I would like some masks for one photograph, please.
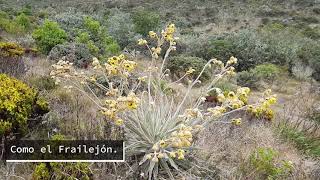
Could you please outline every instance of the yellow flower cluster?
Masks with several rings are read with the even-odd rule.
[[[181,125],[176,131],[172,132],[170,137],[169,138],[165,140],[161,140],[153,145],[152,150],[151,148],[152,153],[147,154],[146,153],[145,158],[150,160],[154,162],[158,162],[160,158],[166,158],[170,157],[171,158],[184,159],[185,157],[185,150],[183,150],[183,148],[187,148],[191,146],[193,134],[192,133],[195,129],[190,126]]]
[[[127,60],[123,54],[121,54],[121,55],[108,58],[107,63],[104,64],[105,69],[108,75],[120,75],[129,76],[129,73],[133,71],[136,67],[137,66],[136,62],[128,60]],[[98,59],[97,58],[93,58],[93,60],[92,64],[94,69],[101,69],[102,67]]]
[[[226,112],[226,108],[225,107],[217,106],[213,108],[208,108],[207,110],[210,114],[212,117],[219,117],[224,113]]]
[[[161,33],[165,40],[169,41],[170,42],[174,41],[174,39],[173,35],[176,29],[174,24],[170,24],[166,27],[165,31],[161,31],[163,32]]]
[[[196,108],[194,109],[186,109],[184,115],[180,116],[182,117],[186,117],[187,119],[194,118],[202,118],[202,114],[200,110]]]
[[[238,119],[232,119],[231,123],[234,125],[238,126],[241,125],[242,121],[241,123],[241,118],[236,118]]]
[[[265,97],[264,98],[260,100],[259,105],[254,106],[250,105],[248,106],[247,111],[256,117],[261,119],[265,119],[271,121],[274,117],[274,113],[272,109],[271,110],[271,105],[275,104],[277,101],[276,95],[271,95],[271,90],[269,89],[264,92]]]
[[[232,65],[237,63],[237,58],[236,58],[232,56],[231,56],[229,60],[227,61],[227,65]]]
[[[193,74],[191,73],[195,72],[195,69],[191,67],[189,67],[189,68],[186,72],[187,76],[189,74]]]
[[[219,101],[222,105],[220,106],[232,109],[237,109],[242,107],[247,104],[247,99],[250,92],[250,89],[246,87],[240,87],[242,88],[238,88],[236,93],[232,91],[228,92],[226,95],[222,93],[222,91],[220,90],[216,92],[219,92],[216,97],[217,97],[218,103]]]
[[[113,120],[116,125],[120,126],[123,124],[123,120],[122,119],[118,117],[118,113],[127,110],[132,110],[137,109],[140,99],[137,97],[136,97],[135,93],[131,92],[128,96],[121,96],[114,100],[111,100],[109,99],[105,101],[105,106],[102,110],[102,114],[109,118],[109,119]]]
[[[146,45],[148,43],[147,40],[141,38],[141,39],[138,40],[138,45]]]

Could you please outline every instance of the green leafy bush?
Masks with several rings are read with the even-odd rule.
[[[97,56],[108,56],[117,54],[120,50],[120,46],[118,44],[107,32],[107,31],[106,27],[102,26],[99,21],[97,21],[90,17],[85,17],[84,20],[84,25],[83,29],[81,29],[76,38],[76,42],[86,44],[90,51],[92,55]]]
[[[15,23],[18,25],[22,27],[25,32],[31,29],[32,24],[29,17],[23,13],[20,14],[20,15],[15,18]]]
[[[93,56],[91,54],[89,49],[85,44],[77,43],[67,43],[63,44],[60,44],[55,46],[50,52],[48,56],[48,59],[56,61],[60,60],[63,57],[67,59],[68,61],[73,62],[76,66],[81,67],[87,67],[90,62],[91,61]]]
[[[41,163],[37,165],[36,166],[32,176],[33,176],[34,179],[41,180],[50,179],[54,178],[55,179],[77,179],[88,180],[92,179],[92,174],[87,163]]]
[[[196,57],[188,56],[175,56],[171,58],[170,58],[167,64],[166,63],[166,68],[169,69],[173,76],[175,76],[178,78],[182,77],[188,70],[189,68],[193,68],[195,70],[192,74],[192,79],[195,79],[200,73],[204,66],[205,66],[206,62],[204,59]],[[200,80],[205,81],[203,80],[208,80],[210,76],[210,72],[209,69],[206,69],[200,78]]]
[[[68,12],[62,13],[56,15],[53,17],[54,21],[56,21],[61,27],[63,29],[67,32],[73,37],[74,34],[77,29],[81,29],[82,28],[84,23],[83,21],[84,15],[78,12],[72,11]]]
[[[133,22],[129,13],[125,13],[117,9],[112,12],[107,20],[108,31],[111,36],[118,42],[121,48],[123,48],[127,46],[130,43],[134,41],[134,26]]]
[[[283,40],[283,35],[271,35],[268,33],[262,32],[258,32],[251,30],[242,30],[239,32],[209,37],[201,37],[194,41],[184,40],[187,46],[186,51],[187,55],[192,55],[206,59],[217,58],[221,60],[227,60],[231,55],[236,55],[238,59],[238,64],[236,68],[239,71],[249,70],[257,65],[265,63],[271,63],[280,65],[284,65],[294,58],[295,53],[295,49],[294,44],[288,40]]]
[[[297,57],[300,58],[296,61],[302,62],[300,63],[306,64],[313,68],[314,71],[313,72],[312,76],[315,80],[320,81],[320,60],[319,62],[320,56],[320,52],[319,50],[320,46],[318,42],[311,41],[307,41],[306,43],[301,46],[297,53]]]
[[[46,20],[45,20],[44,24],[34,31],[32,35],[35,40],[38,47],[43,53],[48,54],[52,48],[58,44],[61,44],[65,42],[67,38],[67,35],[65,31],[59,27],[58,23],[52,21]]]
[[[261,81],[265,82],[270,83],[277,79],[281,73],[281,69],[277,66],[273,64],[261,64],[263,65],[259,65],[252,69],[248,71],[243,71],[237,74],[237,82],[239,85],[254,88],[258,88]]]
[[[315,157],[320,157],[320,143],[319,139],[308,136],[305,132],[301,131],[298,130],[287,125],[283,124],[284,125],[280,125],[278,129],[283,138],[284,138],[294,143],[295,146],[300,150],[308,155]]]
[[[0,74],[0,119],[2,127],[1,128],[10,126],[8,124],[10,122],[11,126],[10,132],[14,133],[18,133],[18,136],[23,136],[28,130],[28,121],[27,123],[28,118],[44,114],[48,111],[48,104],[43,99],[39,98],[36,91],[32,89],[22,82],[16,79],[11,78],[4,74]],[[6,125],[5,122],[8,122]],[[4,134],[0,134],[1,136]]]
[[[261,179],[270,179],[287,178],[290,173],[293,169],[293,164],[289,161],[284,160],[280,160],[280,158],[278,152],[270,148],[259,148],[251,154],[249,159],[247,172],[248,172],[255,176],[256,178]],[[255,174],[251,173],[253,171],[255,171]],[[247,178],[251,178],[253,177],[249,177]]]
[[[149,34],[148,33],[149,31],[158,29],[160,21],[160,17],[157,13],[149,11],[142,9],[140,9],[135,12],[134,13],[132,17],[134,25],[135,32],[136,32],[145,36]]]

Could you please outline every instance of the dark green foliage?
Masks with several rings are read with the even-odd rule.
[[[15,20],[16,24],[17,24],[22,27],[23,27],[24,31],[26,31],[30,30],[31,26],[31,23],[29,17],[27,16],[23,13],[21,14],[15,18]]]
[[[314,72],[313,71],[312,77],[318,81],[320,81],[320,52],[319,50],[320,46],[318,42],[307,41],[302,47],[298,50],[297,55],[299,59],[299,61],[303,63],[308,65],[313,68]]]
[[[50,52],[48,56],[49,59],[52,60],[58,61],[59,60],[63,57],[67,60],[74,63],[76,66],[81,67],[87,67],[90,62],[91,61],[93,56],[91,55],[90,51],[86,45],[85,44],[77,43],[67,43],[65,44],[60,44],[55,46]]]
[[[204,59],[196,57],[188,56],[175,56],[170,58],[166,66],[167,69],[169,69],[173,76],[180,77],[181,77],[185,74],[188,69],[192,67],[196,71],[191,75],[194,80],[197,76],[198,76],[204,67],[206,63],[206,62]],[[201,82],[202,81],[208,80],[210,76],[210,72],[209,69],[206,69],[200,78]]]
[[[145,36],[149,34],[147,33],[150,31],[154,31],[158,29],[160,21],[160,16],[156,13],[152,11],[142,10],[144,9],[140,9],[135,12],[134,13],[132,17],[134,25],[135,32],[136,32]]]
[[[263,65],[259,65],[254,68],[249,70],[250,71],[243,71],[238,73],[237,76],[237,81],[238,85],[243,86],[254,88],[258,88],[261,81],[265,82],[270,83],[274,82],[279,76],[281,72],[281,70],[278,66],[271,64],[261,64]]]
[[[97,21],[90,17],[85,17],[84,20],[84,26],[82,30],[81,30],[76,38],[76,42],[86,44],[86,45],[89,49],[91,54],[98,57],[99,56],[109,56],[113,55],[118,54],[120,50],[120,46],[118,44],[108,33],[106,27],[102,26],[99,21]]]
[[[129,13],[125,13],[117,9],[110,14],[107,20],[108,31],[111,36],[118,42],[122,49],[123,48],[124,48],[129,44],[133,42],[135,42],[134,39],[134,25],[131,17]]]
[[[320,29],[318,28],[314,28],[308,27],[306,28],[302,31],[303,35],[309,38],[317,40],[318,39],[320,39]]]
[[[274,150],[271,148],[259,148],[250,155],[248,164],[245,165],[246,169],[245,171],[250,175],[247,176],[254,175],[256,178],[261,179],[277,179],[288,178],[288,177],[290,173],[293,169],[293,164],[290,162],[285,160],[281,160],[278,152]],[[251,173],[253,171],[256,173]]]
[[[32,35],[35,40],[38,47],[44,54],[48,54],[52,48],[58,44],[61,44],[65,42],[67,38],[67,35],[65,31],[59,27],[58,23],[47,20],[45,20],[44,24],[34,31]]]

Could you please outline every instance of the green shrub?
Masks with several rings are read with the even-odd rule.
[[[45,20],[44,24],[34,31],[32,35],[35,40],[38,47],[43,53],[48,54],[53,47],[58,44],[61,44],[65,42],[67,38],[67,35],[65,31],[59,27],[58,23],[47,20]]]
[[[209,47],[208,51],[210,52],[210,57],[206,57],[208,58],[206,59],[217,58],[221,60],[226,60],[230,57],[233,56],[232,48],[233,48],[232,44],[233,43],[228,40],[224,39],[216,39],[218,40],[210,41],[209,43]]]
[[[30,30],[32,25],[30,20],[28,16],[27,16],[23,13],[21,14],[14,19],[16,20],[14,20],[16,24],[22,27],[24,31],[26,31]]]
[[[300,48],[297,53],[297,57],[300,58],[296,61],[302,62],[300,63],[306,64],[313,68],[314,71],[313,72],[312,76],[315,80],[320,81],[320,52],[319,50],[320,46],[318,42],[312,41],[307,41],[307,42],[303,44]]]
[[[84,44],[78,43],[67,43],[63,44],[59,44],[54,47],[50,52],[47,59],[57,61],[61,59],[63,57],[67,60],[74,63],[76,66],[81,67],[87,67],[88,65],[91,61],[93,56],[92,56],[90,51],[88,47]]]
[[[314,28],[308,27],[306,28],[302,31],[303,35],[307,37],[315,40],[320,39],[320,30],[318,28]]]
[[[89,168],[89,164],[87,163],[58,163],[52,162],[50,163],[40,163],[36,165],[34,171],[32,175],[33,179],[39,180],[56,179],[75,179],[88,180],[93,179],[92,176],[91,170]]]
[[[278,159],[280,158],[278,152],[270,148],[259,148],[251,154],[249,159],[247,172],[252,174],[253,173],[250,172],[255,171],[254,176],[259,179],[272,179],[287,178],[290,173],[293,169],[293,165],[290,161],[282,160]]]
[[[189,68],[193,68],[195,70],[192,75],[192,78],[195,79],[200,73],[206,63],[206,62],[204,59],[196,57],[188,56],[173,56],[175,57],[171,57],[166,65],[166,68],[169,69],[173,76],[175,76],[179,78],[183,76]],[[210,76],[210,72],[209,69],[206,69],[200,78],[201,81],[208,80]]]
[[[107,31],[106,27],[102,26],[99,21],[97,21],[90,17],[85,17],[84,20],[84,29],[81,29],[76,38],[76,42],[86,44],[86,45],[89,49],[91,54],[98,57],[99,56],[109,56],[113,55],[118,54],[120,50],[120,46],[118,44],[107,32]]]
[[[284,138],[294,143],[295,146],[300,150],[308,155],[315,157],[320,157],[320,143],[319,139],[311,137],[310,137],[305,133],[302,131],[300,131],[287,125],[280,125],[278,129],[283,138]]]
[[[4,74],[0,74],[0,121],[2,121],[1,125],[5,127],[5,122],[12,124],[12,128],[9,130],[13,133],[18,133],[19,137],[23,136],[28,130],[28,125],[27,121],[29,117],[40,115],[47,112],[48,108],[46,102],[39,98],[36,91],[32,89],[22,82],[16,79],[11,78]]]
[[[261,64],[263,65],[259,65],[252,69],[248,71],[243,71],[237,74],[237,81],[238,85],[254,88],[258,88],[261,81],[269,83],[271,83],[276,80],[279,76],[281,72],[281,69],[277,66],[273,64]]]
[[[160,16],[156,13],[154,12],[141,9],[140,9],[135,12],[134,13],[132,17],[134,25],[135,32],[145,36],[147,36],[149,31],[158,29],[160,21]]]
[[[125,13],[120,11],[120,10],[117,9],[112,12],[107,20],[108,31],[111,36],[118,42],[121,48],[125,48],[128,44],[134,41],[134,27],[132,19],[129,13]]]
[[[238,64],[236,67],[237,71],[241,71],[248,70],[255,67],[257,65],[265,63],[271,63],[280,65],[284,65],[294,58],[295,52],[295,44],[291,43],[288,39],[284,40],[283,35],[272,35],[273,32],[266,33],[263,31],[259,32],[251,30],[241,30],[241,31],[229,34],[226,34],[209,37],[202,37],[196,38],[190,37],[186,37],[182,39],[183,43],[186,44],[186,54],[200,57],[204,59],[210,59],[214,57],[219,59],[225,61],[231,56],[236,56],[238,59]]]

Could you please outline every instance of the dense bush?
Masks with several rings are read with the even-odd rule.
[[[107,33],[107,31],[106,27],[102,26],[99,21],[97,21],[90,17],[85,17],[84,20],[84,25],[83,29],[81,29],[77,37],[76,38],[76,42],[86,44],[90,51],[94,56],[99,56],[104,55],[102,56],[113,55],[119,53],[120,49],[120,47],[116,41]]]
[[[55,46],[50,52],[48,56],[49,59],[52,60],[58,61],[59,60],[63,57],[65,57],[67,61],[73,62],[76,66],[81,67],[85,67],[89,64],[92,59],[92,54],[91,56],[90,51],[88,48],[85,44],[77,43],[68,43],[64,44],[60,44]]]
[[[112,12],[107,20],[108,31],[111,36],[118,42],[121,47],[122,48],[126,47],[129,43],[134,41],[134,26],[131,17],[129,13],[125,13],[117,9]]]
[[[292,44],[287,41],[283,41],[279,42],[279,38],[283,35],[274,36],[273,38],[270,34],[263,32],[258,32],[250,30],[244,30],[234,33],[221,35],[210,37],[201,37],[193,41],[187,41],[185,40],[187,47],[188,45],[186,53],[190,54],[206,59],[210,59],[214,57],[224,61],[228,59],[231,55],[236,55],[238,59],[238,66],[235,68],[239,71],[247,70],[253,68],[257,65],[264,63],[270,63],[282,65],[287,64],[293,58],[294,52],[294,48]]]
[[[192,78],[195,79],[200,73],[206,63],[206,62],[204,59],[196,57],[188,56],[175,56],[171,58],[170,58],[167,64],[166,63],[166,68],[169,69],[173,76],[175,76],[178,78],[182,77],[188,70],[189,68],[193,68],[195,70],[192,74]],[[210,73],[208,69],[206,69],[202,75],[200,79],[201,80],[203,81],[209,79],[210,75]]]
[[[12,76],[18,77],[22,75],[26,72],[26,68],[22,57],[25,51],[26,50],[17,44],[12,42],[0,42],[0,73],[3,73],[8,74]]]
[[[65,42],[67,38],[67,35],[65,31],[59,27],[58,23],[52,21],[46,20],[45,20],[44,24],[34,31],[32,35],[35,40],[38,47],[43,53],[48,54],[53,47],[58,44],[61,44]]]
[[[158,29],[160,21],[160,17],[157,13],[149,11],[142,9],[140,9],[135,12],[134,13],[132,17],[134,25],[135,32],[136,32],[145,36],[149,34],[148,33],[149,31]]]
[[[281,70],[278,66],[271,64],[261,64],[263,65],[259,65],[254,68],[249,70],[250,71],[243,71],[237,74],[237,82],[239,85],[254,88],[258,88],[260,83],[262,82],[271,83],[278,78],[281,72]]]
[[[48,106],[47,102],[42,99],[38,97],[37,92],[29,87],[25,84],[17,79],[11,78],[4,74],[0,74],[0,121],[2,126],[10,127],[5,130],[6,133],[18,133],[18,136],[23,136],[27,132],[28,128],[28,121],[27,123],[28,118],[33,117],[44,114],[48,111]],[[1,136],[5,134],[0,134]]]
[[[315,79],[319,81],[320,81],[320,52],[319,50],[320,46],[318,42],[307,41],[299,50],[298,49],[297,55],[299,59],[297,60],[299,61],[310,66],[314,70],[312,76]]]
[[[24,31],[27,31],[31,29],[32,24],[29,17],[23,13],[19,15],[15,18],[15,20],[16,24],[22,27]]]
[[[288,177],[293,169],[293,165],[290,161],[282,160],[280,159],[279,152],[276,151],[270,148],[258,148],[257,150],[253,152],[250,156],[249,161],[245,166],[249,175],[247,177],[251,179],[276,179],[280,178],[280,179],[284,178],[284,179]],[[252,171],[256,171],[253,174]],[[254,176],[255,178],[251,177]]]
[[[84,15],[80,13],[74,12],[64,12],[66,13],[61,13],[56,15],[53,19],[56,22],[60,25],[62,29],[63,29],[67,32],[69,32],[73,30],[74,29],[80,29],[83,25],[83,21]]]

